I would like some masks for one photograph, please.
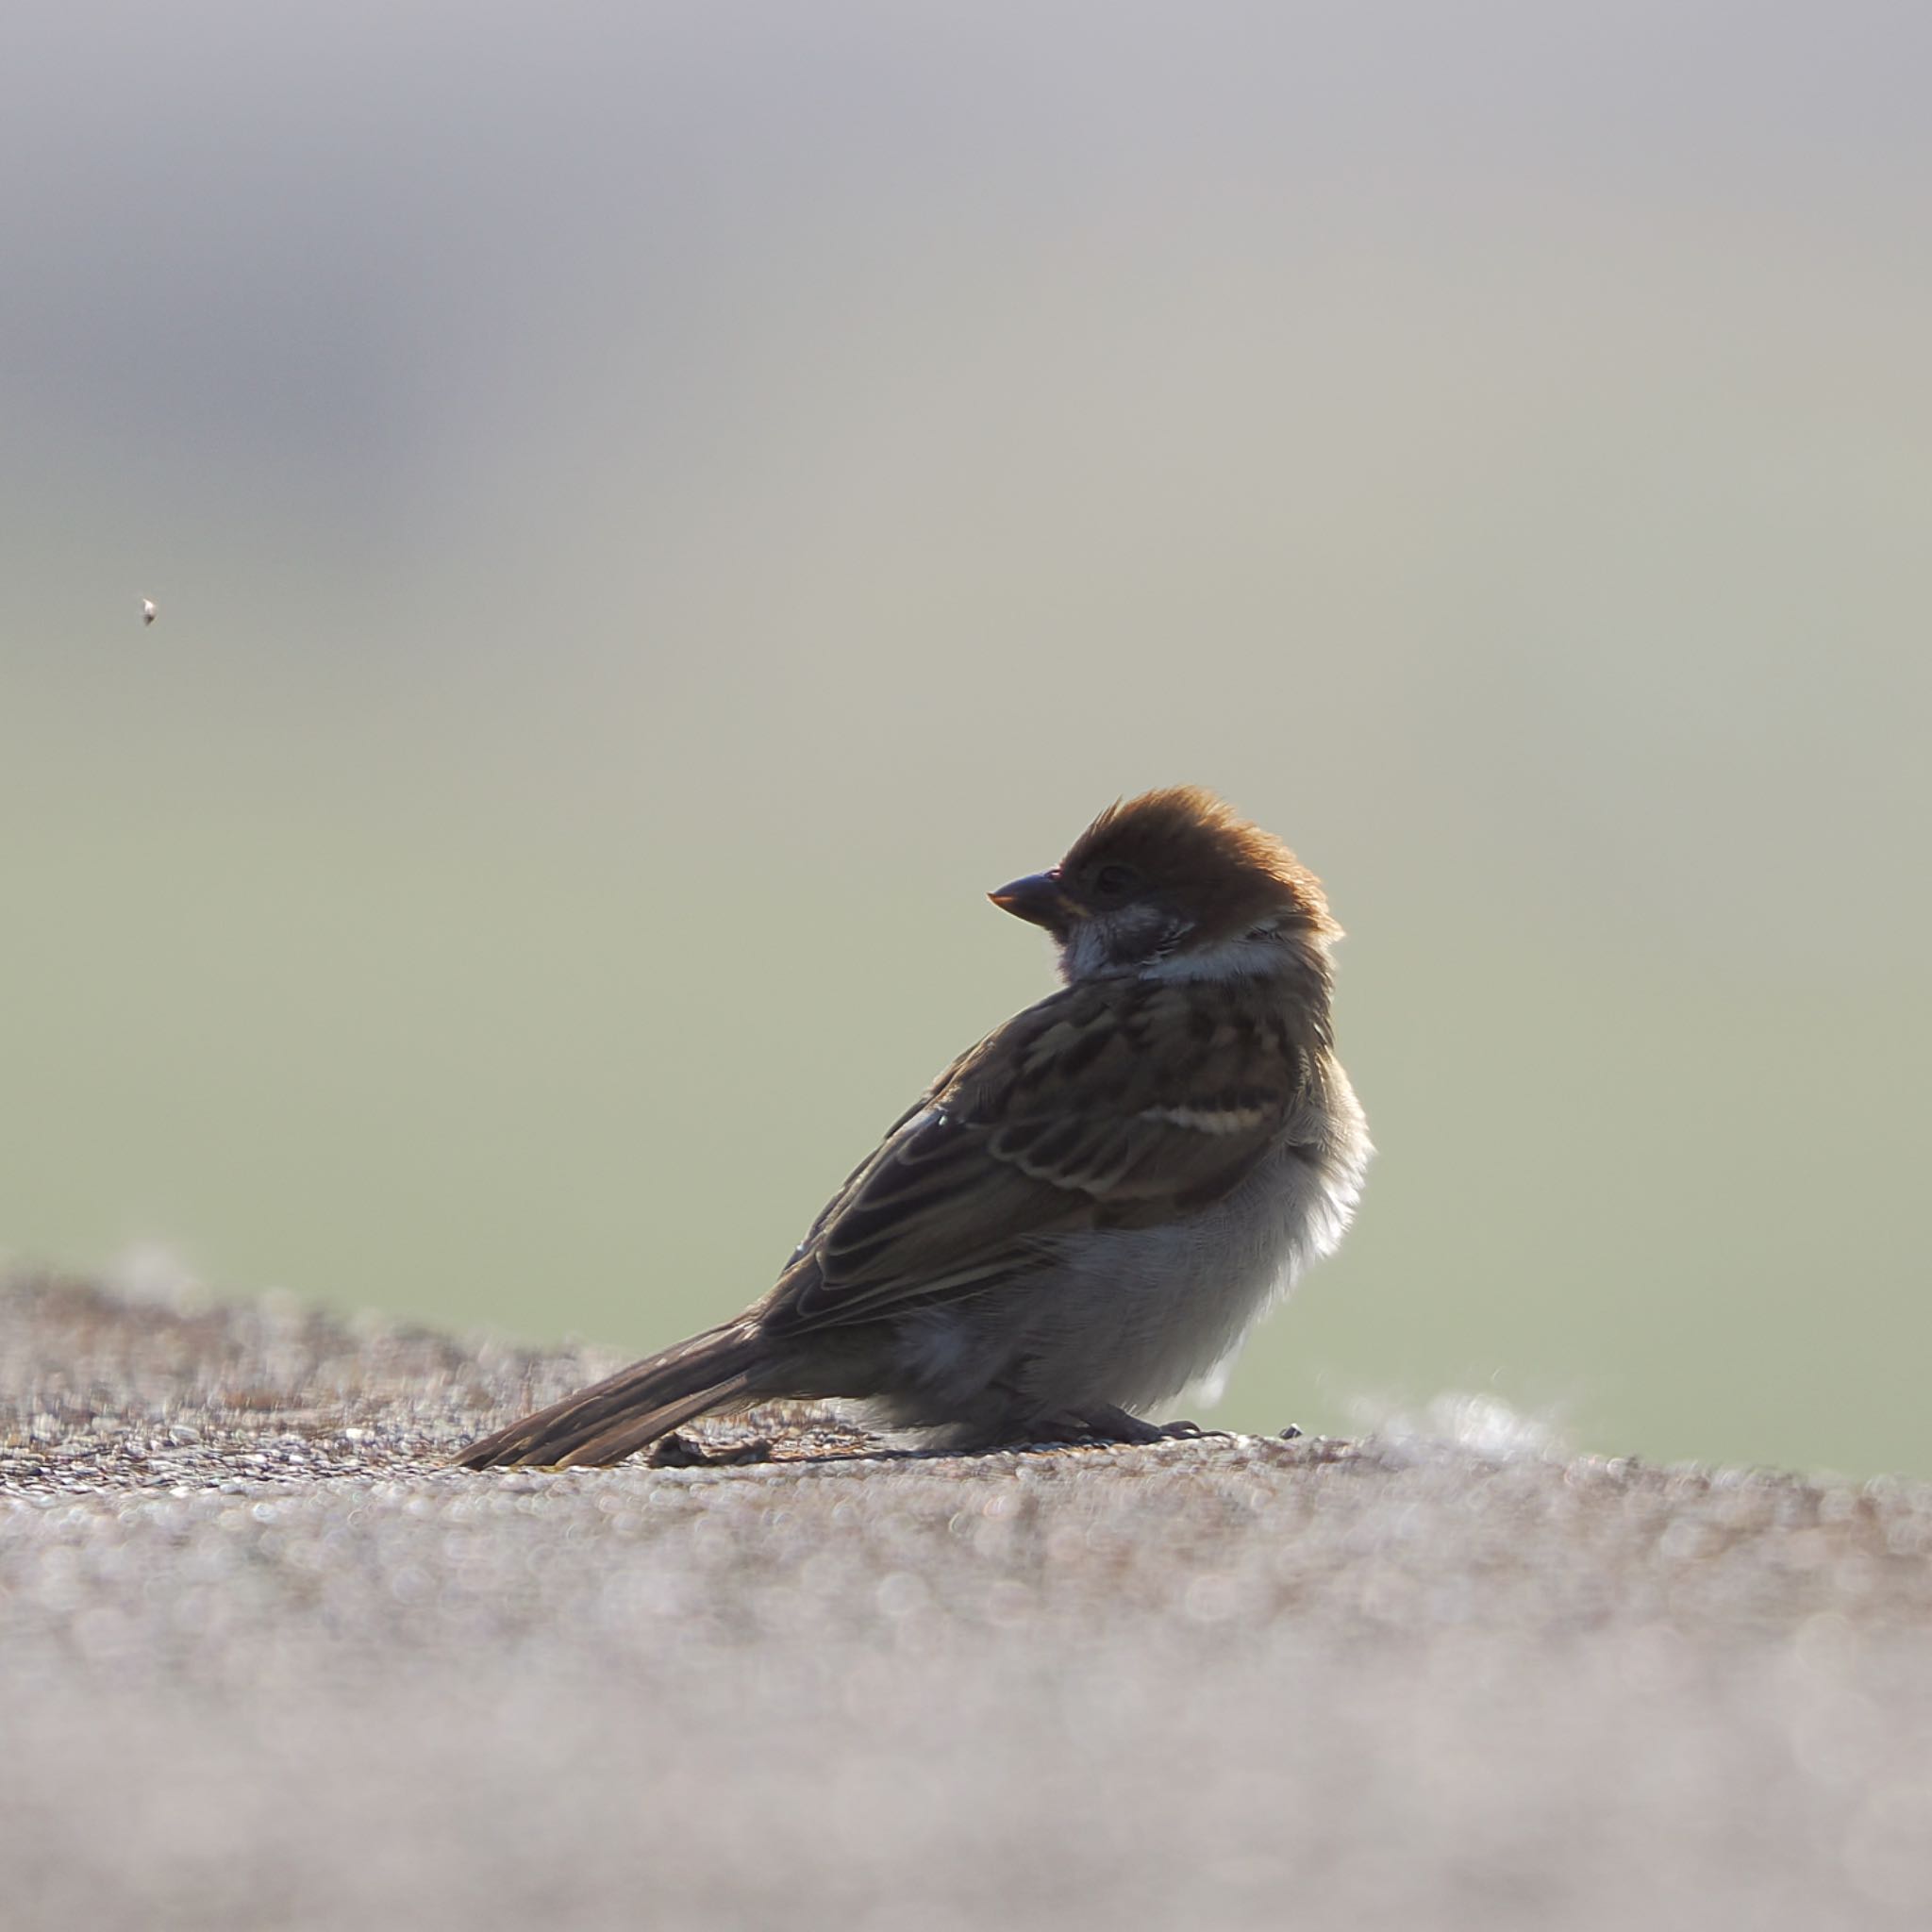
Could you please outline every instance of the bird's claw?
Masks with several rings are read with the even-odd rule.
[[[758,1438],[749,1441],[708,1448],[682,1431],[675,1431],[657,1441],[650,1457],[650,1466],[663,1468],[717,1467],[741,1465],[771,1460],[773,1444],[769,1438]]]

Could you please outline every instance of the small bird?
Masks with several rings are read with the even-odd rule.
[[[142,601],[142,619],[144,626],[153,625],[156,620],[158,613],[157,607],[153,601],[145,598]]]
[[[1041,1441],[1152,1441],[1169,1432],[1141,1417],[1233,1355],[1258,1316],[1309,1261],[1334,1250],[1352,1217],[1371,1151],[1364,1117],[1332,1046],[1330,948],[1341,934],[1317,879],[1284,844],[1199,787],[1153,791],[1102,811],[1056,866],[991,892],[992,903],[1050,935],[1064,985],[955,1059],[838,1190],[768,1293],[744,1313],[474,1443],[457,1459],[463,1467],[608,1465],[700,1417],[778,1398],[860,1398],[887,1426],[928,1428],[958,1447]]]

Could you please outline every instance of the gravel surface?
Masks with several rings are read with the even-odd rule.
[[[1921,1928],[1932,1922],[1932,1487],[1854,1485],[1405,1441],[1227,1440],[944,1457],[891,1453],[858,1432],[774,1415],[706,1437],[715,1448],[773,1435],[774,1459],[708,1467],[470,1475],[439,1466],[468,1437],[612,1365],[613,1357],[532,1355],[272,1304],[190,1310],[40,1281],[0,1290],[0,1862],[8,1924],[223,1927],[785,1926],[1017,1928],[1166,1923],[1184,1926]]]

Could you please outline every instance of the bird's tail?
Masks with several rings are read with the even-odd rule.
[[[454,1459],[457,1466],[477,1469],[505,1465],[592,1466],[614,1463],[704,1413],[743,1407],[757,1396],[750,1371],[762,1350],[758,1339],[745,1324],[734,1323],[707,1332],[625,1369],[610,1377],[477,1441]]]

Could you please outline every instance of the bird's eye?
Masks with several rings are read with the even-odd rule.
[[[1138,883],[1137,874],[1128,867],[1117,864],[1108,864],[1101,867],[1094,876],[1093,889],[1096,897],[1108,900],[1117,900],[1125,896]]]

